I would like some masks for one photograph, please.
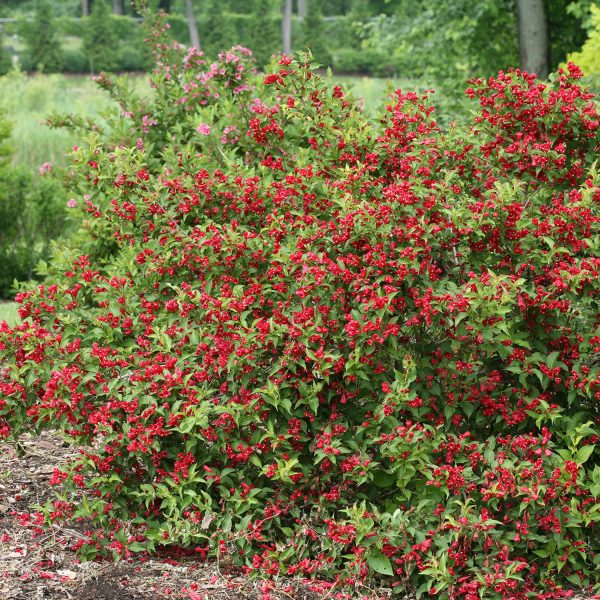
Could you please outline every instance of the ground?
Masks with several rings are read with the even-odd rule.
[[[275,590],[265,594],[264,582],[247,580],[233,569],[187,558],[176,560],[165,558],[139,559],[129,562],[79,562],[69,546],[83,534],[63,526],[38,535],[18,516],[35,512],[35,504],[45,502],[54,492],[48,484],[54,468],[60,465],[74,451],[49,432],[39,437],[24,436],[20,441],[22,452],[18,453],[12,445],[0,444],[0,600],[149,600],[178,599],[201,600],[322,600],[335,598],[334,592],[325,596],[312,592],[309,585],[287,580],[275,581]],[[390,597],[389,590],[376,591],[363,589],[355,598],[381,599]]]

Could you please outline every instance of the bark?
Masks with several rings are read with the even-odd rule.
[[[549,44],[547,20],[544,5],[544,0],[517,0],[517,22],[521,69],[527,72],[536,74],[540,78],[545,79],[549,72]]]
[[[282,30],[282,40],[283,52],[288,55],[292,53],[292,0],[284,0],[283,7]]]
[[[89,16],[90,12],[90,7],[89,0],[82,0],[82,16],[87,17],[85,16]]]
[[[113,13],[119,15],[123,15],[124,12],[123,7],[123,0],[113,0]]]
[[[304,18],[306,16],[307,12],[307,8],[308,0],[297,0],[297,11],[298,15],[300,18]]]
[[[190,40],[191,46],[195,47],[199,50],[201,49],[200,38],[198,30],[197,22],[194,10],[193,0],[186,0],[186,4],[188,24],[189,30]]]

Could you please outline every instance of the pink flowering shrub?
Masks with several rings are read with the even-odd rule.
[[[368,122],[356,100],[318,76],[305,57],[281,59],[264,77],[254,73],[248,52],[236,48],[215,63],[165,44],[159,32],[155,96],[146,103],[103,81],[120,99],[124,113],[108,131],[74,153],[72,187],[88,197],[77,202],[85,220],[76,242],[56,253],[47,284],[19,293],[21,325],[0,325],[0,432],[6,437],[54,427],[80,448],[80,455],[52,478],[66,490],[34,517],[40,525],[62,520],[81,520],[89,540],[76,542],[84,556],[111,553],[117,557],[174,546],[230,561],[259,576],[292,575],[365,590],[377,580],[396,589],[452,599],[569,597],[569,587],[599,588],[600,555],[599,334],[599,178],[594,162],[598,146],[598,114],[592,97],[577,85],[579,70],[573,66],[543,84],[519,70],[472,83],[468,93],[480,103],[470,126],[441,131],[426,96],[396,91],[376,124]]]

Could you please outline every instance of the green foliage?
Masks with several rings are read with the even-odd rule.
[[[10,140],[12,129],[10,122],[2,117],[0,112],[0,168],[5,168],[10,161],[13,152],[13,148]]]
[[[8,324],[12,326],[17,323],[18,319],[17,306],[19,306],[15,303],[9,302],[0,302],[0,321],[7,321]]]
[[[600,75],[600,6],[591,6],[591,26],[588,37],[580,51],[568,55],[568,60],[578,65],[586,75]]]
[[[436,0],[425,0],[420,3],[402,2],[393,15],[378,15],[365,24],[363,32],[363,47],[376,51],[396,68],[396,74],[433,78],[437,81],[453,80],[463,82],[470,76],[491,74],[499,69],[505,69],[518,64],[518,54],[515,18],[508,1],[485,0],[481,2],[462,0],[455,2],[440,2]]]
[[[247,45],[252,51],[256,60],[258,65],[262,67],[270,61],[272,56],[281,50],[280,20],[280,16],[274,14],[274,5],[273,0],[255,0],[254,7],[247,30]]]
[[[48,177],[34,176],[25,166],[15,166],[11,164],[12,148],[10,144],[11,126],[6,120],[0,118],[0,299],[11,298],[14,280],[24,281],[33,279],[36,265],[40,259],[48,259],[51,241],[59,236],[65,230],[66,222],[65,197],[59,183]]]
[[[206,7],[204,17],[200,22],[202,44],[204,52],[210,56],[216,57],[218,53],[234,45],[241,43],[241,37],[237,34],[234,23],[231,17],[224,9],[224,3],[220,0],[210,0],[204,3]]]
[[[14,294],[14,280],[26,281],[36,278],[35,268],[38,262],[49,258],[50,242],[64,233],[66,226],[65,196],[59,184],[46,178],[35,176],[24,167],[0,167],[0,239],[0,299],[11,298]]]
[[[22,63],[25,70],[35,70],[50,73],[59,72],[63,69],[64,59],[59,34],[53,14],[52,7],[47,0],[40,0],[36,5],[36,9],[33,21],[23,23],[22,32],[25,39],[27,48]]]
[[[4,36],[2,31],[0,29],[0,76],[4,75],[9,72],[12,67],[12,61],[11,56],[5,47],[5,41]]]
[[[325,31],[325,24],[319,3],[314,1],[308,3],[308,11],[302,23],[303,45],[310,50],[316,61],[323,66],[327,66],[331,65],[331,53],[328,46]]]
[[[334,50],[332,59],[336,73],[345,74],[372,74],[378,77],[390,77],[394,75],[396,71],[395,66],[386,62],[385,57],[380,54],[377,50],[368,48],[354,48],[342,47]]]
[[[598,113],[592,97],[576,84],[580,74],[573,66],[543,85],[515,71],[473,81],[467,96],[480,102],[470,123],[443,129],[437,124],[427,93],[395,91],[386,101],[375,123],[366,116],[355,98],[319,76],[306,55],[278,61],[260,76],[247,52],[238,48],[209,65],[200,53],[170,44],[157,23],[152,98],[138,97],[122,79],[98,79],[122,107],[103,128],[72,119],[83,140],[73,155],[71,186],[83,222],[76,238],[56,249],[44,286],[24,286],[18,296],[22,325],[0,328],[0,435],[11,436],[52,427],[82,449],[50,482],[65,489],[35,516],[49,526],[60,520],[84,520],[90,537],[75,544],[85,558],[107,553],[117,557],[170,545],[194,548],[198,555],[237,563],[247,575],[312,577],[317,591],[353,592],[380,583],[402,592],[451,599],[559,598],[571,584],[599,588],[600,494],[598,329],[600,180],[595,164],[599,141]]]
[[[64,73],[79,74],[85,73],[89,71],[88,61],[82,50],[78,49],[69,49],[64,51],[64,66],[63,71]]]
[[[565,8],[565,0],[545,0],[549,34],[550,50],[550,63],[551,69],[556,69],[566,58],[568,54],[581,48],[586,38],[586,30],[589,25],[590,6],[593,6],[596,0],[584,0],[569,3]]]
[[[106,0],[95,0],[92,10],[86,21],[83,39],[83,52],[88,62],[89,69],[93,73],[98,73],[102,71],[115,71],[119,65],[119,41],[115,29],[114,20]]]

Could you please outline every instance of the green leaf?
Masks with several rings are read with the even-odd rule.
[[[394,574],[392,565],[390,560],[378,550],[373,550],[367,558],[367,563],[372,570],[380,574],[390,576]]]
[[[377,487],[382,488],[386,488],[390,487],[394,485],[396,481],[396,477],[393,475],[381,470],[374,471],[373,482]]]
[[[579,466],[587,461],[594,451],[596,445],[587,445],[589,446],[584,446],[579,449],[575,457],[575,461]]]
[[[183,419],[180,423],[178,427],[178,430],[182,433],[186,433],[190,432],[193,428],[195,424],[196,421],[194,417],[188,417]]]
[[[555,351],[548,355],[546,359],[546,365],[551,369],[555,367],[558,358],[560,354],[558,351]]]

